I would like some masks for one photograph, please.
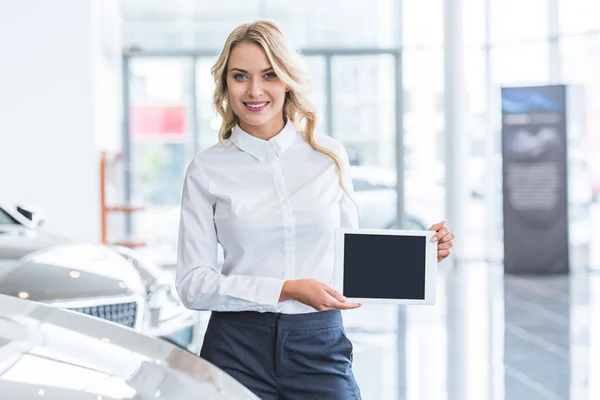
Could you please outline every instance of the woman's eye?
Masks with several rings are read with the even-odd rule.
[[[271,73],[267,73],[265,76],[266,79],[272,79],[276,77],[277,75],[273,72],[269,72]]]
[[[241,80],[246,78],[246,75],[242,74],[239,74],[239,73],[232,76],[237,80]]]

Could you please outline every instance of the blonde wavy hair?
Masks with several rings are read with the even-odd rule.
[[[302,132],[307,143],[315,150],[331,158],[334,162],[342,189],[351,197],[343,181],[342,167],[339,157],[332,151],[318,144],[315,138],[315,130],[317,122],[317,112],[309,97],[311,89],[309,74],[297,49],[287,42],[280,28],[275,24],[269,21],[259,21],[243,24],[234,29],[227,39],[220,55],[211,70],[215,83],[215,90],[213,96],[213,106],[222,119],[222,123],[219,132],[219,140],[222,141],[230,138],[233,129],[239,121],[228,100],[228,92],[226,80],[229,57],[234,47],[241,43],[247,42],[256,44],[264,50],[276,74],[288,89],[284,102],[283,114],[298,130]]]

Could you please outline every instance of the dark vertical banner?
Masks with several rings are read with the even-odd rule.
[[[567,273],[569,269],[569,256],[567,170],[567,137],[566,114],[567,98],[566,85],[503,88],[501,92],[502,100],[503,203],[504,223],[504,260],[505,272],[511,274],[534,274]]]

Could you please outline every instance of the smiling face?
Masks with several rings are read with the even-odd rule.
[[[252,135],[267,139],[273,136],[283,129],[284,124],[283,115],[283,109],[286,92],[286,86],[276,75],[269,60],[264,51],[258,44],[243,42],[233,48],[228,61],[226,80],[230,104],[234,112],[238,116],[240,128]]]

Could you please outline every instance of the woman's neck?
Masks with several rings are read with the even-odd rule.
[[[251,135],[260,139],[265,140],[269,140],[283,130],[284,126],[285,128],[286,120],[282,117],[280,118],[276,118],[264,124],[259,126],[246,124],[245,122],[239,120],[239,125],[242,130]]]

